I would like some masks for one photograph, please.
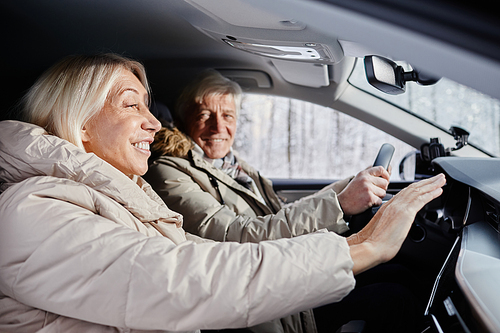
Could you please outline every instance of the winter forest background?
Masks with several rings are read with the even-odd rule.
[[[293,99],[272,96],[244,94],[234,146],[242,158],[249,162],[267,178],[314,178],[337,179],[353,175],[366,167],[371,166],[381,145],[386,142],[395,146],[396,150],[392,163],[393,172],[391,177],[394,181],[400,179],[398,172],[399,163],[404,156],[416,149],[379,130],[356,119],[332,109]],[[500,155],[500,102],[454,82],[442,79],[436,86],[426,87],[408,85],[405,95],[391,96],[380,93],[382,97],[438,124],[447,130],[451,125],[463,127],[471,133],[469,140],[497,156]],[[358,70],[353,73],[352,83],[377,94],[376,90],[367,85],[363,71]]]
[[[400,159],[414,148],[375,128],[349,116],[332,109],[297,100],[287,98],[261,95],[244,95],[238,123],[238,129],[234,147],[241,157],[252,164],[263,175],[269,178],[314,178],[337,179],[353,175],[372,164],[381,145],[386,142],[393,144],[396,149],[392,165],[396,175]]]

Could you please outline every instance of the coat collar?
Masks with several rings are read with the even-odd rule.
[[[252,191],[246,188],[229,176],[208,162],[198,153],[192,150],[190,150],[187,157],[191,160],[195,167],[206,171],[217,179],[235,190],[242,192],[255,199],[260,205],[264,206],[257,195]],[[272,183],[268,180],[260,176],[259,172],[239,157],[238,162],[243,169],[255,182],[265,201],[267,206],[267,211],[270,207],[273,211],[278,211],[281,207],[280,202],[275,197],[277,196],[272,196],[267,195],[267,191],[272,191]],[[267,187],[267,190],[262,183],[263,181]]]
[[[214,166],[208,161],[203,158],[201,154],[193,150],[189,152],[188,156],[196,167],[207,171],[216,178],[227,185],[256,199],[259,200],[257,195],[253,192],[240,184],[238,182],[228,175]],[[251,175],[251,174],[247,172],[246,165],[244,166],[242,165],[244,171],[246,172],[257,182],[260,180],[255,178],[254,179],[255,173]],[[241,160],[239,159],[239,163],[241,164]]]
[[[141,177],[137,177],[135,182],[105,161],[91,153],[87,153],[69,142],[53,135],[49,135],[44,129],[36,125],[18,121],[0,121],[0,182],[3,190],[12,185],[34,176],[48,176],[69,179],[88,186],[118,202],[143,223],[157,221],[175,223],[179,228],[182,224],[182,216],[168,209],[161,199]]]

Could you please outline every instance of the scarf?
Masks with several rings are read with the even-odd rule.
[[[216,159],[212,159],[206,156],[203,150],[195,142],[195,148],[194,146],[193,151],[200,155],[206,161],[229,176],[237,182],[244,187],[248,189],[258,196],[259,200],[263,203],[265,202],[259,190],[254,181],[242,168],[238,163],[237,159],[231,147],[227,155],[222,158]]]

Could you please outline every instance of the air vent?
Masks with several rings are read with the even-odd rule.
[[[486,218],[488,223],[490,223],[495,229],[499,230],[500,222],[500,215],[498,205],[487,197],[483,196],[483,202]]]

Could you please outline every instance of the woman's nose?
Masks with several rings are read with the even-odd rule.
[[[146,127],[145,129],[153,131],[154,133],[158,132],[161,128],[161,124],[159,120],[148,110],[146,116],[146,121],[144,125]]]

